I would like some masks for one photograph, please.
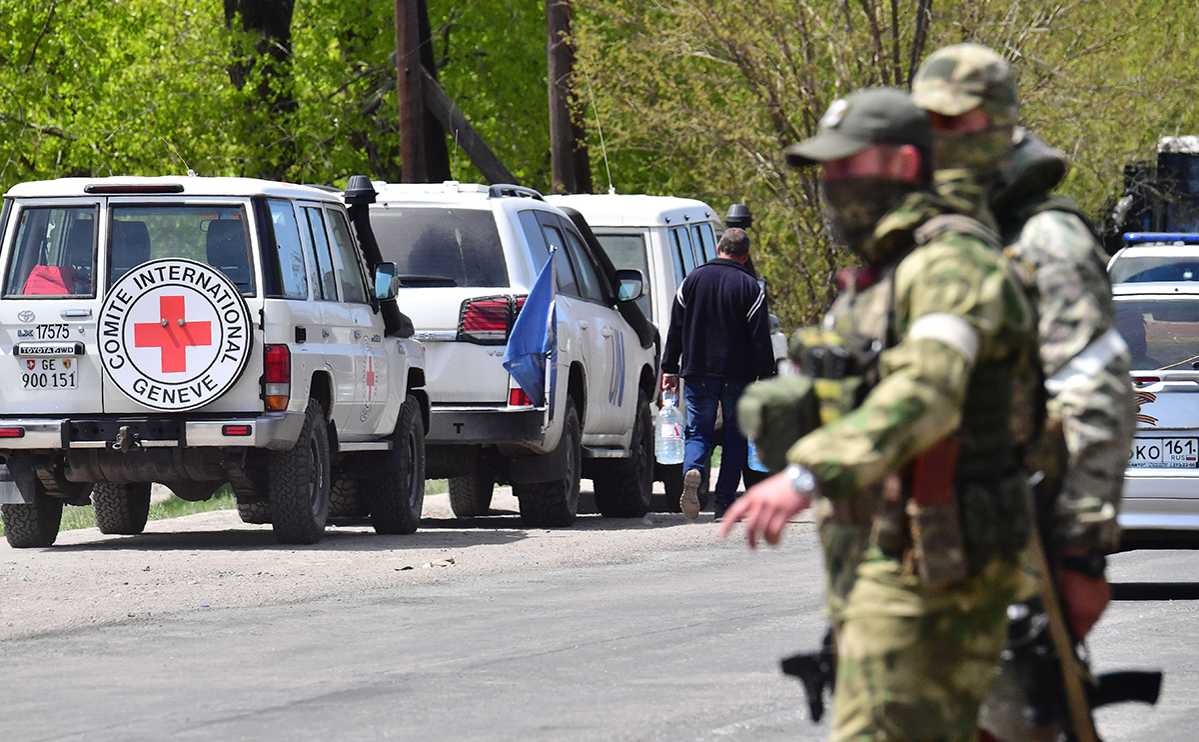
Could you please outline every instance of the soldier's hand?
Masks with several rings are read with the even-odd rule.
[[[777,545],[781,538],[783,530],[791,518],[810,506],[810,499],[796,492],[785,474],[780,473],[766,479],[751,488],[729,507],[720,524],[719,535],[723,539],[738,521],[745,519],[749,548],[756,548],[760,535],[771,545]]]
[[[663,373],[661,387],[663,391],[672,394],[677,393],[678,385],[678,376],[676,375]]]
[[[1081,642],[1099,618],[1111,599],[1111,586],[1104,577],[1092,577],[1067,569],[1059,569],[1057,577],[1058,589],[1062,599],[1063,609],[1074,633],[1075,639]]]

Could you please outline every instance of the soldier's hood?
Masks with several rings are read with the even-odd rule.
[[[1003,213],[1027,199],[1049,193],[1064,179],[1068,169],[1068,160],[1063,152],[1049,145],[1036,135],[1020,126],[1015,132],[1013,147],[1001,162],[998,178],[991,191],[990,206],[995,213]]]

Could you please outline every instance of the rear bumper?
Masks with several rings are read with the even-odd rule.
[[[20,430],[20,436],[0,438],[0,451],[18,451],[110,448],[120,428],[127,426],[138,435],[138,443],[145,448],[225,447],[287,450],[294,446],[304,424],[304,412],[267,412],[253,417],[230,417],[218,419],[188,420],[173,418],[154,418],[112,415],[81,419],[61,418],[0,418],[0,429]]]
[[[1199,470],[1172,470],[1150,469],[1130,469],[1126,472],[1125,489],[1118,520],[1124,531],[1195,531],[1199,536]]]
[[[513,410],[507,407],[461,406],[444,406],[434,404],[431,408],[429,430],[426,436],[427,444],[512,444],[539,447],[544,443],[546,420],[546,409]]]

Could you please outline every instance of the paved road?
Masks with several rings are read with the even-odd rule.
[[[714,528],[711,524],[684,525],[672,515],[639,526],[625,555],[595,564],[548,561],[499,573],[456,576],[447,568],[442,579],[338,593],[293,604],[191,609],[17,637],[0,643],[0,740],[665,740],[800,741],[825,739],[828,728],[807,722],[798,685],[776,673],[779,656],[816,643],[821,633],[819,559],[809,523],[795,523],[783,549],[750,553],[739,543],[720,543],[705,536],[662,550],[659,531]],[[1099,668],[1165,666],[1169,672],[1160,708],[1103,711],[1099,722],[1108,741],[1190,742],[1199,726],[1199,692],[1198,552],[1135,552],[1114,557],[1114,573],[1122,599],[1098,628],[1094,642]],[[436,521],[429,530],[456,531],[454,521]],[[558,545],[569,544],[570,532],[553,532]],[[64,559],[51,548],[37,558]],[[580,536],[595,535],[585,518]],[[262,559],[265,549],[256,544],[252,558]]]

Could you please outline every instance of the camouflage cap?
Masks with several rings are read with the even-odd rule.
[[[912,85],[912,99],[919,107],[946,116],[959,116],[982,105],[995,124],[1001,126],[1014,126],[1018,119],[1019,104],[1014,70],[1006,60],[989,47],[971,43],[961,43],[938,50],[924,61],[917,72]]]
[[[912,144],[926,152],[932,147],[933,134],[926,112],[914,104],[907,93],[895,88],[880,87],[860,90],[833,102],[820,120],[818,134],[802,142],[792,145],[785,150],[786,162],[795,167],[802,167],[852,156],[875,144]]]

